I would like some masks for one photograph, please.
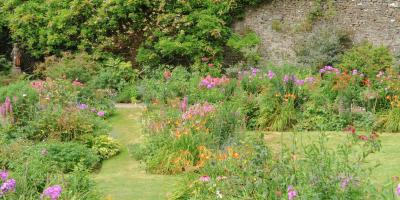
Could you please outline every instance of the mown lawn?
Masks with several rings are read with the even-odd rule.
[[[373,166],[378,165],[372,172],[372,179],[375,183],[380,185],[388,183],[392,177],[396,176],[400,176],[400,133],[380,133],[380,139],[382,143],[382,147],[381,151],[370,155],[370,157],[366,160],[368,161],[367,165]],[[296,144],[297,148],[301,148],[301,146],[306,145],[314,141],[317,141],[321,133],[317,132],[308,132],[292,133],[288,132],[284,133],[274,132],[267,132],[265,135],[265,139],[271,148],[275,150],[279,150],[282,140],[285,146],[292,147],[294,143],[294,138],[296,138]],[[326,145],[330,148],[336,148],[341,142],[345,141],[347,132],[325,132],[326,136],[328,140]]]
[[[140,117],[142,110],[139,108],[125,108],[121,109],[118,109],[116,116],[111,118],[110,123],[113,128],[111,135],[119,141],[123,146],[123,151],[117,156],[104,162],[99,173],[94,177],[98,185],[99,190],[103,193],[106,200],[147,200],[166,199],[167,196],[172,193],[179,180],[178,177],[171,176],[155,175],[146,173],[139,162],[133,159],[129,154],[127,146],[130,144],[138,143],[142,142],[143,138],[141,131],[141,124]]]

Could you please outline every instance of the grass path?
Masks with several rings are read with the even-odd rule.
[[[98,188],[104,195],[104,199],[111,200],[151,200],[166,199],[169,194],[175,188],[178,181],[177,177],[170,176],[156,175],[146,173],[138,161],[134,160],[129,154],[127,146],[131,144],[139,143],[143,141],[143,137],[141,129],[141,121],[140,117],[143,108],[137,106],[119,105],[117,108],[116,116],[110,119],[110,124],[112,128],[111,136],[119,141],[123,146],[122,152],[117,156],[110,159],[104,162],[100,171],[94,178],[98,184]]]

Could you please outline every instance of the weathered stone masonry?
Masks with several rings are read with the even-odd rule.
[[[341,28],[353,33],[353,41],[358,42],[363,40],[367,40],[377,45],[383,45],[387,46],[394,52],[400,52],[400,0],[333,0],[334,12],[331,22]],[[295,35],[294,31],[287,32],[283,31],[279,32],[272,29],[272,25],[274,21],[282,22],[285,26],[292,27],[298,26],[302,24],[313,7],[315,0],[276,0],[258,7],[247,10],[244,20],[235,23],[233,29],[238,32],[250,29],[256,32],[262,38],[261,52],[262,56],[276,64],[281,64],[285,62],[294,63],[295,59],[293,48],[293,42]]]

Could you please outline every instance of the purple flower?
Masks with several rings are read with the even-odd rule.
[[[57,200],[60,196],[62,191],[62,187],[60,185],[56,185],[54,186],[53,186],[46,188],[43,192],[41,196],[41,200],[42,199],[46,197],[50,198],[52,200]]]
[[[252,75],[255,76],[256,76],[259,71],[260,70],[256,68],[252,68]]]
[[[5,193],[9,192],[10,191],[15,191],[16,181],[13,179],[9,179],[5,181],[0,187],[0,196]]]
[[[352,75],[354,76],[358,74],[358,70],[357,69],[353,69],[355,70],[352,70]]]
[[[295,190],[293,186],[288,186],[288,191],[287,189],[288,193],[288,198],[289,200],[293,200],[297,195],[297,191]]]
[[[287,83],[289,82],[290,78],[288,75],[285,75],[283,79],[284,82]]]
[[[348,185],[351,180],[351,177],[344,177],[346,178],[342,178],[342,180],[340,186],[342,189],[345,189]]]
[[[269,70],[267,75],[270,80],[276,76],[276,75],[273,71]]]
[[[321,73],[334,73],[339,74],[340,72],[340,70],[331,66],[326,66],[318,71]]]
[[[101,111],[97,112],[97,115],[100,117],[104,117],[105,116],[105,112],[104,111]]]
[[[212,179],[208,176],[202,176],[198,179],[202,182],[208,182]]]
[[[296,85],[299,86],[303,86],[305,82],[304,80],[296,79],[295,82]]]
[[[314,77],[307,77],[306,79],[305,77],[305,82],[309,83],[310,84],[314,83],[315,79]]]
[[[96,108],[92,108],[91,111],[92,112],[96,113],[97,112]]]
[[[89,106],[86,104],[79,104],[78,107],[80,110],[84,110],[88,109]]]
[[[6,181],[8,177],[8,172],[6,171],[1,171],[0,174],[0,178],[2,181]]]
[[[400,184],[398,184],[396,190],[397,197],[398,196],[400,196]]]

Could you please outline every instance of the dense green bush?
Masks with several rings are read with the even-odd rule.
[[[392,54],[388,48],[381,46],[377,47],[367,42],[365,42],[353,48],[344,54],[342,60],[338,65],[341,69],[349,71],[349,72],[355,69],[363,73],[369,77],[367,78],[374,78],[380,71],[384,71],[389,68],[393,66],[394,62],[394,59]]]

